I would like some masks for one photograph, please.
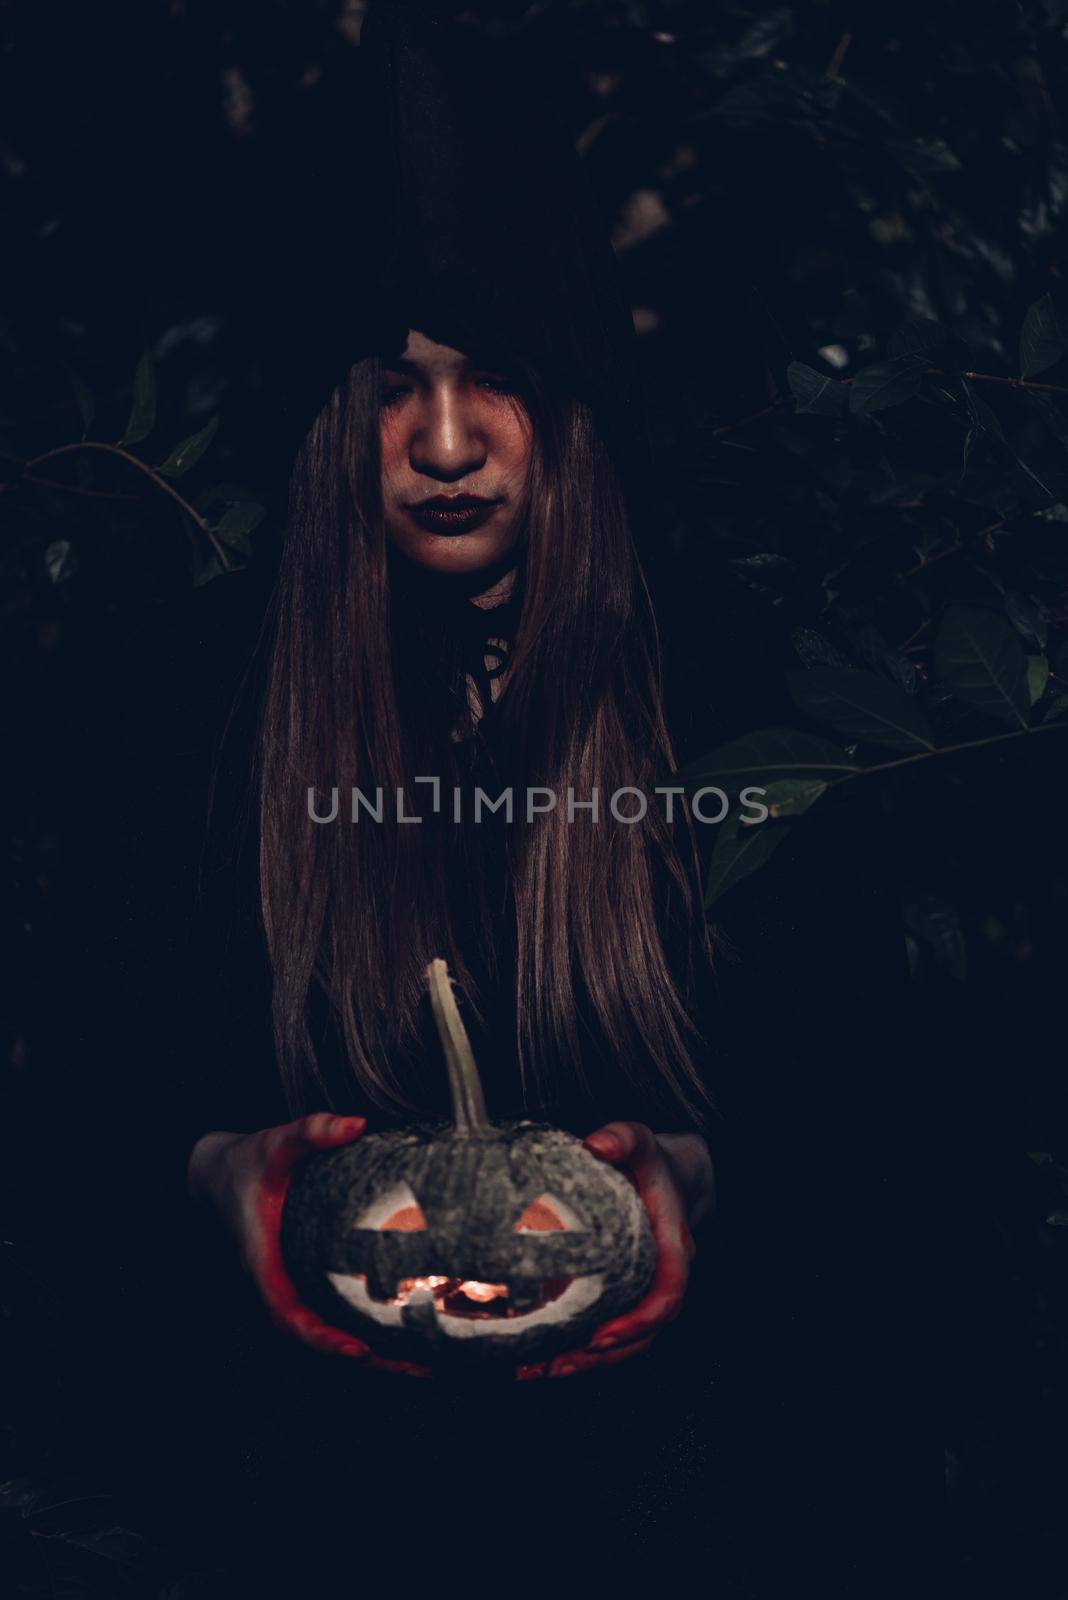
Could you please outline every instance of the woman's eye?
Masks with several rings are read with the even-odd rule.
[[[500,394],[510,394],[514,392],[514,387],[504,376],[490,375],[482,375],[476,381],[476,386],[490,392]]]
[[[383,388],[380,398],[381,407],[386,408],[397,404],[412,391],[407,385],[388,385]]]

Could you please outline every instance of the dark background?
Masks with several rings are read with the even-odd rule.
[[[922,1222],[944,1296],[922,1289],[913,1308],[936,1377],[923,1412],[944,1464],[954,1579],[962,1592],[1068,1594],[1055,1575],[1063,1519],[1068,1153],[1062,988],[1068,872],[1061,843],[1068,671],[1068,315],[1063,289],[1068,5],[893,6],[547,2],[479,6],[472,25],[522,34],[531,70],[552,80],[560,116],[578,143],[616,245],[634,314],[657,462],[658,518],[641,536],[658,591],[666,654],[691,685],[679,754],[710,782],[762,768],[767,741],[720,750],[765,728],[789,729],[781,808],[758,844],[719,834],[710,871],[713,917],[730,925],[781,861],[808,860],[810,894],[852,872],[845,817],[863,803],[865,852],[880,859],[894,890],[876,946],[912,975],[906,1012],[858,1017],[828,971],[819,1016],[800,1051],[816,1087],[829,1041],[849,1058],[850,1094],[909,1129]],[[233,225],[350,83],[361,5],[152,1],[127,8],[10,4],[1,11],[3,165],[0,622],[15,752],[4,792],[7,873],[4,1104],[63,1095],[72,1064],[56,1060],[55,1015],[88,1001],[76,974],[56,964],[71,917],[85,923],[87,824],[108,760],[152,718],[153,692],[131,641],[191,637],[220,600],[191,609],[190,597],[234,582],[223,566],[270,569],[284,525],[285,462],[272,448],[261,372],[271,324],[249,339],[237,302],[266,251],[300,249],[300,193],[283,187],[253,236]],[[9,1538],[54,1532],[25,1468],[26,1442],[14,1424],[4,1433]],[[226,690],[207,674],[182,683],[175,741],[220,718]],[[832,740],[850,768],[884,768],[833,792],[813,790],[822,761],[812,739]],[[6,1245],[10,1325],[24,1318],[17,1237]],[[848,1168],[865,1164],[844,1111],[835,1132]],[[109,450],[50,451],[122,440],[148,473]],[[92,703],[98,685],[127,687],[122,704]],[[902,1028],[897,1060],[879,1047],[892,1023]],[[345,205],[345,152],[335,151],[339,205]]]

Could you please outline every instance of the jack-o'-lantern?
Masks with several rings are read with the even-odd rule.
[[[453,1124],[363,1135],[355,1144],[310,1156],[294,1174],[282,1217],[282,1246],[288,1269],[304,1299],[335,1325],[349,1329],[381,1355],[430,1364],[495,1358],[527,1363],[582,1344],[596,1326],[634,1304],[649,1285],[656,1250],[643,1204],[623,1173],[593,1156],[573,1134],[529,1121],[494,1125],[487,1118],[479,1075],[443,960],[428,967],[431,1004],[446,1061],[453,1108]]]

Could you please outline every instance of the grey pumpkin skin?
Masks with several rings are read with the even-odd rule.
[[[444,961],[428,967],[431,999],[449,1071],[455,1123],[365,1135],[353,1144],[308,1157],[293,1173],[282,1216],[281,1245],[286,1268],[304,1301],[328,1321],[357,1335],[382,1356],[434,1365],[537,1360],[580,1346],[597,1326],[639,1301],[652,1279],[656,1251],[644,1205],[624,1174],[593,1156],[574,1135],[533,1121],[493,1125],[486,1117],[477,1069],[454,999]],[[446,1319],[450,1328],[467,1323],[464,1334],[446,1332],[432,1303],[424,1299],[400,1307],[397,1325],[383,1323],[345,1298],[331,1282],[329,1274],[363,1275],[370,1295],[380,1303],[395,1296],[399,1279],[435,1275],[506,1284],[516,1317]],[[427,1226],[414,1231],[355,1226],[364,1212],[402,1184],[412,1193]],[[516,1232],[516,1224],[529,1204],[544,1195],[556,1198],[578,1221],[561,1231]],[[550,1302],[545,1318],[524,1326],[521,1318],[536,1306],[543,1284],[558,1277],[586,1283],[572,1298]]]
[[[526,1362],[581,1345],[596,1326],[635,1303],[650,1283],[656,1251],[643,1205],[623,1175],[595,1159],[573,1135],[534,1123],[494,1126],[492,1137],[465,1137],[446,1127],[367,1135],[352,1145],[311,1156],[294,1175],[282,1217],[282,1249],[287,1268],[303,1298],[327,1320],[368,1341],[378,1354],[406,1360],[464,1362],[501,1358]],[[551,1278],[601,1275],[601,1289],[590,1306],[563,1322],[540,1322],[508,1334],[496,1319],[480,1319],[478,1336],[456,1337],[443,1332],[434,1309],[391,1328],[363,1314],[334,1289],[329,1273],[365,1274],[371,1294],[380,1301],[394,1296],[399,1279],[434,1274],[508,1284],[511,1302],[519,1314],[536,1302],[541,1285]],[[426,1230],[410,1231],[355,1228],[356,1219],[382,1195],[403,1182],[410,1189],[425,1218]],[[564,1203],[583,1222],[581,1230],[517,1233],[514,1226],[528,1205],[546,1192]]]

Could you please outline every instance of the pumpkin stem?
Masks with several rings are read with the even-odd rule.
[[[445,960],[436,957],[429,965],[426,974],[429,984],[431,1004],[448,1071],[455,1130],[466,1135],[491,1132],[491,1127],[487,1115],[479,1073],[469,1039],[459,1012]]]

